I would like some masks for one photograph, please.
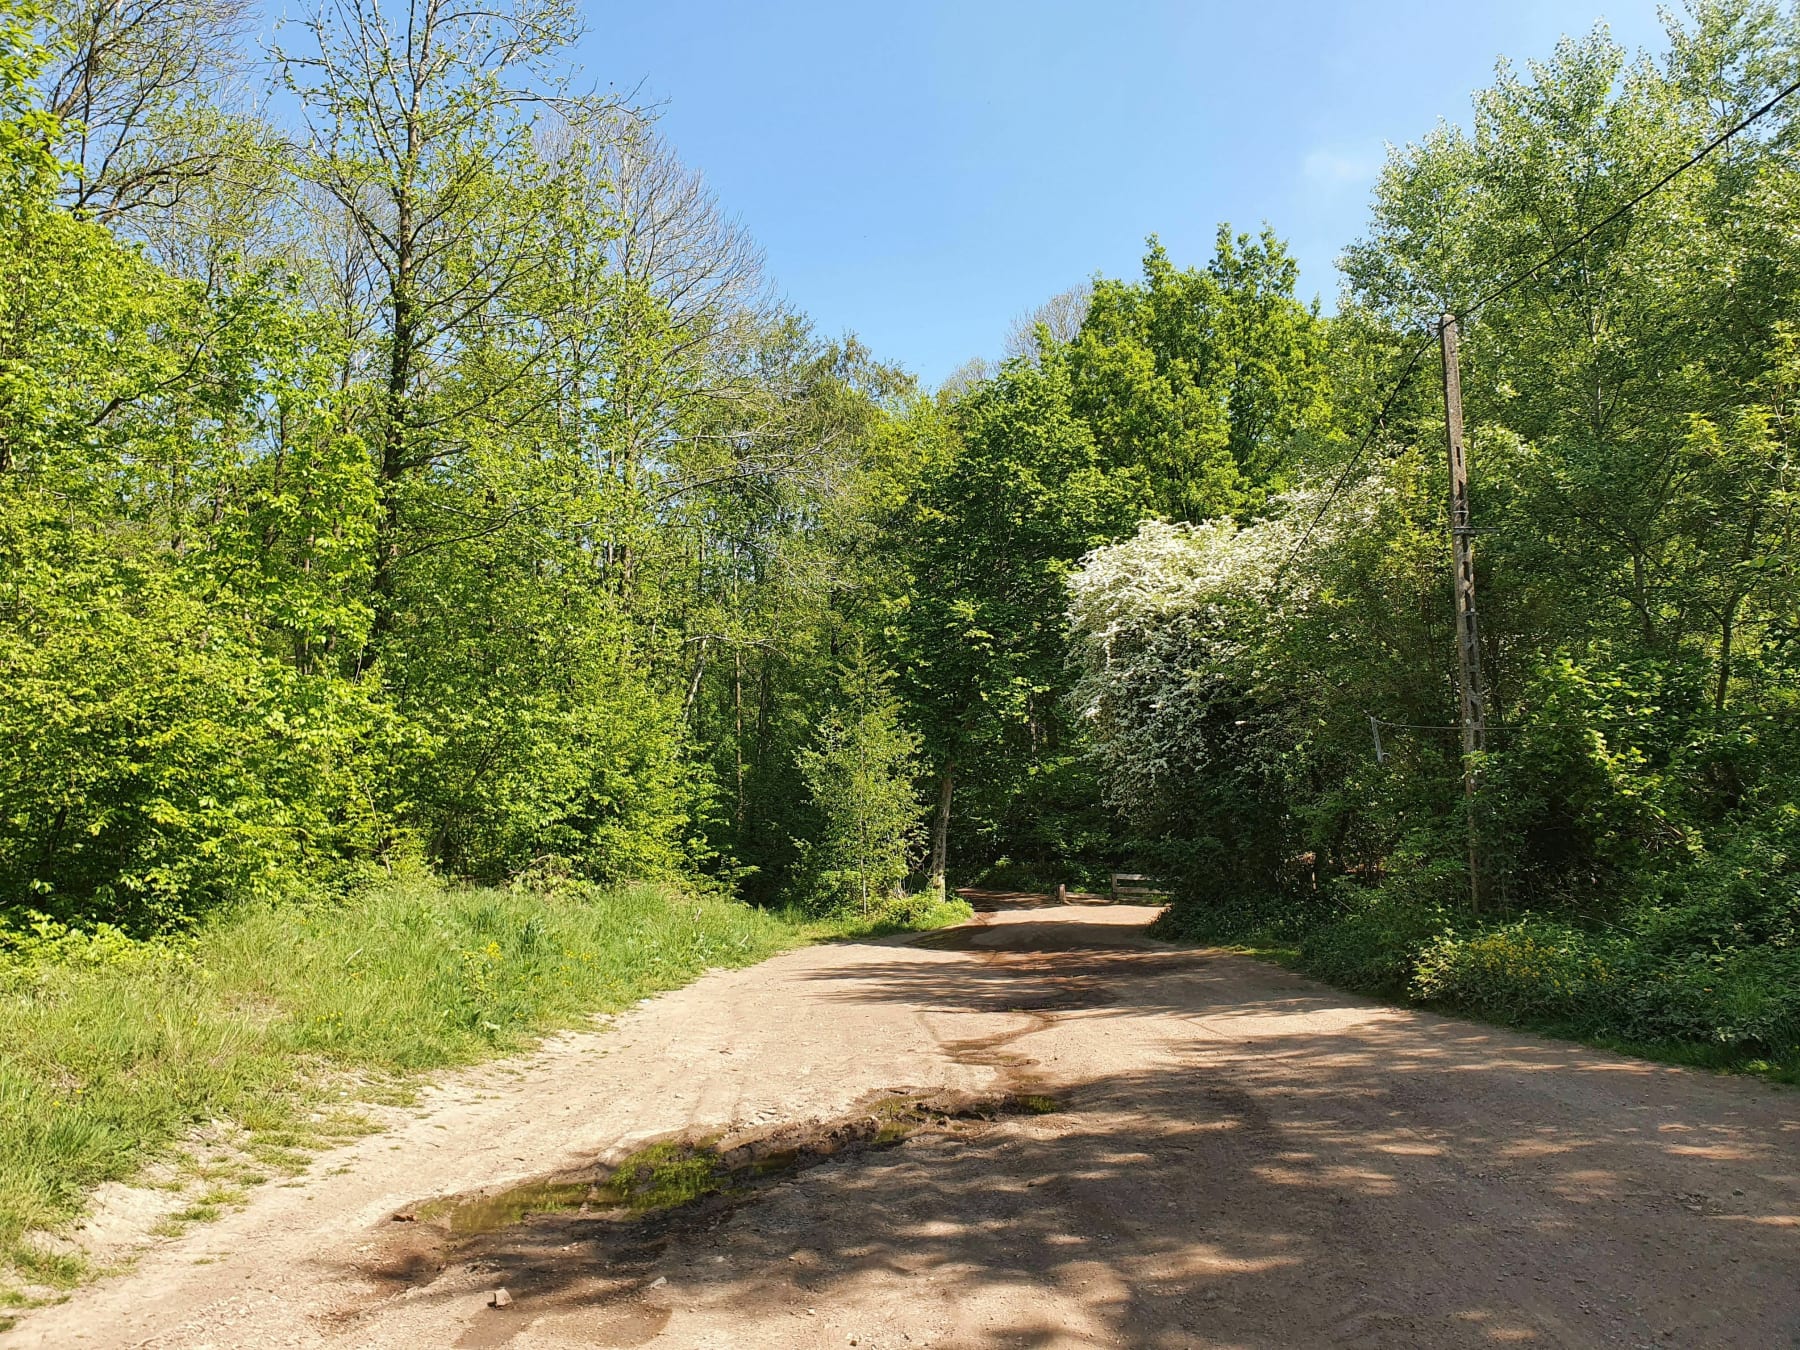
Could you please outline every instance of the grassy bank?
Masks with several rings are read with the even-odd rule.
[[[1623,911],[1607,922],[1581,925],[1551,916],[1528,914],[1475,918],[1460,910],[1370,891],[1327,904],[1175,905],[1156,924],[1158,935],[1237,946],[1347,989],[1394,1001],[1574,1039],[1666,1061],[1749,1073],[1800,1084],[1800,947],[1786,928],[1760,913],[1734,914],[1717,904],[1645,905]]]
[[[63,1285],[81,1277],[80,1260],[50,1253],[25,1235],[67,1227],[97,1184],[132,1177],[204,1124],[235,1126],[248,1147],[217,1199],[356,1129],[353,1104],[405,1092],[409,1075],[519,1049],[538,1035],[690,981],[709,967],[743,966],[802,942],[896,927],[895,921],[803,920],[667,888],[468,890],[417,882],[326,905],[270,907],[235,913],[177,942],[137,943],[115,935],[43,935],[11,944],[0,961],[0,1268],[10,1267],[14,1284]],[[900,917],[908,926],[933,926],[967,912],[943,905]],[[208,1217],[205,1196],[190,1217]]]

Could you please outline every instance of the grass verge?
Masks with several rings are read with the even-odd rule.
[[[1479,923],[1440,907],[1409,905],[1379,899],[1327,915],[1296,913],[1269,924],[1253,905],[1239,913],[1196,905],[1171,907],[1151,928],[1157,936],[1207,943],[1266,960],[1348,990],[1395,1003],[1526,1030],[1642,1058],[1800,1085],[1800,964],[1788,947],[1659,951],[1630,929],[1593,933],[1534,915]]]
[[[456,889],[424,881],[376,890],[339,903],[250,909],[220,918],[179,942],[138,943],[104,932],[17,945],[0,959],[0,1300],[17,1305],[27,1289],[67,1288],[88,1273],[80,1256],[34,1235],[66,1231],[102,1183],[131,1179],[205,1129],[242,1140],[228,1161],[188,1169],[208,1189],[175,1217],[177,1224],[209,1218],[254,1183],[359,1130],[358,1104],[405,1097],[412,1074],[517,1051],[537,1036],[688,982],[709,968],[744,966],[799,943],[935,926],[968,917],[956,903],[847,920],[766,913],[726,899],[647,885],[608,890],[570,885],[548,891]]]

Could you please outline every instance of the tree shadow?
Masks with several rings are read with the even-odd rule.
[[[454,1256],[450,1272],[408,1295],[428,1302],[466,1299],[481,1280],[508,1284],[519,1305],[471,1322],[464,1344],[642,1344],[667,1332],[681,1343],[987,1346],[1191,1346],[1800,1346],[1800,1095],[1371,1003],[1240,957],[1168,948],[1062,910],[1013,919],[998,946],[896,950],[809,972],[823,1003],[897,1000],[948,1023],[947,1054],[1055,1096],[1056,1112],[919,1132],[894,1146],[847,1151],[753,1193],[626,1225],[564,1214],[523,1221]]]

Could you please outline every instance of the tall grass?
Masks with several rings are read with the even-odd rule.
[[[279,1165],[288,1150],[342,1136],[342,1098],[367,1100],[404,1083],[411,1072],[467,1062],[520,1047],[534,1035],[687,982],[709,967],[745,965],[796,943],[842,931],[828,923],[803,924],[734,902],[645,886],[602,891],[578,886],[542,891],[460,890],[420,882],[378,890],[341,903],[252,909],[215,921],[181,943],[136,943],[103,934],[25,943],[0,962],[0,1264],[31,1283],[65,1283],[80,1276],[79,1263],[49,1255],[25,1234],[67,1226],[99,1183],[130,1178],[200,1126],[219,1121],[247,1133],[252,1154]]]

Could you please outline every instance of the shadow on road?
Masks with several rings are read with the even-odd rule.
[[[949,1054],[1054,1095],[1056,1113],[933,1133],[817,1166],[746,1201],[604,1231],[571,1215],[525,1222],[483,1246],[478,1259],[520,1300],[516,1316],[477,1321],[466,1344],[569,1344],[642,1345],[684,1322],[741,1328],[741,1345],[822,1344],[977,1346],[1800,1346],[1800,1096],[1370,1003],[1246,959],[1155,945],[1102,909],[1045,908],[1014,897],[994,901],[992,921],[925,939],[924,948],[813,970],[823,1018],[837,1005],[891,999],[926,1016]]]

